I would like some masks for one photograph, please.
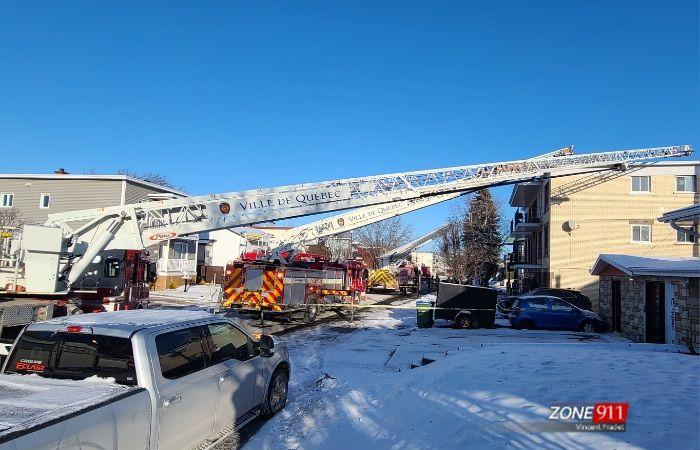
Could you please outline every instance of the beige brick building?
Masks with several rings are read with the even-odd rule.
[[[608,253],[647,256],[673,256],[682,257],[699,256],[698,244],[688,235],[656,221],[665,212],[698,203],[700,161],[670,161],[631,165],[626,172],[599,172],[517,184],[514,188],[510,200],[510,205],[519,208],[511,224],[511,237],[515,239],[509,266],[517,275],[519,289],[523,291],[542,286],[568,288],[580,290],[592,300],[593,310],[598,311],[598,277],[591,275],[591,269],[599,254]]]

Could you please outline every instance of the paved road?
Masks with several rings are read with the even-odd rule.
[[[314,326],[336,320],[342,320],[349,321],[353,319],[347,310],[343,311],[329,310],[319,314],[315,323],[304,323],[301,319],[288,322],[272,318],[266,318],[261,322],[259,316],[240,316],[236,311],[224,312],[225,315],[238,321],[252,333],[256,333],[276,335],[282,335],[303,328]],[[181,309],[198,309],[207,310],[218,307],[216,302],[200,301],[194,301],[190,298],[184,297],[180,298],[172,296],[160,297],[156,291],[151,296],[150,308]],[[362,305],[381,304],[388,303],[398,298],[405,298],[390,294],[366,294],[366,300],[354,312],[361,315],[367,311],[362,309]]]

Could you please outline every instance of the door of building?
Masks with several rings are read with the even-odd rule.
[[[673,283],[665,283],[665,321],[665,342],[669,344],[673,344],[675,340],[675,310],[674,288]]]
[[[652,343],[665,343],[665,317],[666,313],[665,304],[665,282],[646,282],[646,341]]]
[[[617,332],[621,332],[621,317],[622,313],[621,300],[621,284],[620,280],[613,280],[611,288],[612,288],[611,308],[612,324],[612,331]]]

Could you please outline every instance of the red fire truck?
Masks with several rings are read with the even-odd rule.
[[[357,304],[364,300],[368,272],[366,266],[361,261],[330,262],[320,255],[299,252],[287,265],[260,260],[256,261],[241,260],[227,264],[223,306],[237,308],[242,312],[258,312],[262,311],[283,314],[288,318],[302,313],[305,321],[313,323],[324,304],[350,303]]]

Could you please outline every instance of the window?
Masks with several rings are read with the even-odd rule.
[[[13,206],[13,202],[14,194],[12,193],[0,193],[0,207],[4,207],[8,208]]]
[[[632,176],[632,192],[651,192],[651,185],[650,176]]]
[[[209,332],[212,357],[212,364],[217,364],[227,360],[235,359],[240,361],[244,361],[249,359],[251,355],[251,350],[249,346],[248,338],[245,333],[228,323],[212,324],[207,326]]]
[[[48,209],[50,204],[50,194],[48,193],[41,193],[40,196],[39,208],[44,209]]]
[[[71,333],[47,331],[29,331],[24,333],[18,342],[7,366],[7,373],[35,373],[39,375],[56,378],[82,379],[95,375],[102,377],[114,377],[117,383],[134,385],[137,381],[131,341],[127,338],[78,333]]]
[[[695,241],[695,237],[689,233],[684,232],[680,230],[676,230],[677,234],[676,242],[681,243],[694,243]],[[690,231],[694,231],[696,227],[682,227],[687,229]]]
[[[116,258],[106,258],[104,265],[104,273],[105,277],[114,278],[119,276],[120,266],[120,260]]]
[[[695,192],[695,176],[676,176],[676,192]]]
[[[188,259],[188,252],[189,246],[187,242],[173,242],[173,254],[171,259],[184,259],[182,260]]]
[[[551,305],[552,311],[563,312],[572,312],[573,310],[572,306],[565,302],[559,299],[552,298],[551,301]]]
[[[543,297],[534,297],[529,299],[528,300],[529,306],[531,309],[542,310],[548,310],[547,298]]]
[[[204,369],[207,363],[207,358],[204,351],[202,343],[201,327],[194,327],[185,329],[178,330],[156,336],[155,340],[162,374],[166,379],[176,379],[198,371]]]
[[[632,242],[651,242],[651,225],[632,225]]]

